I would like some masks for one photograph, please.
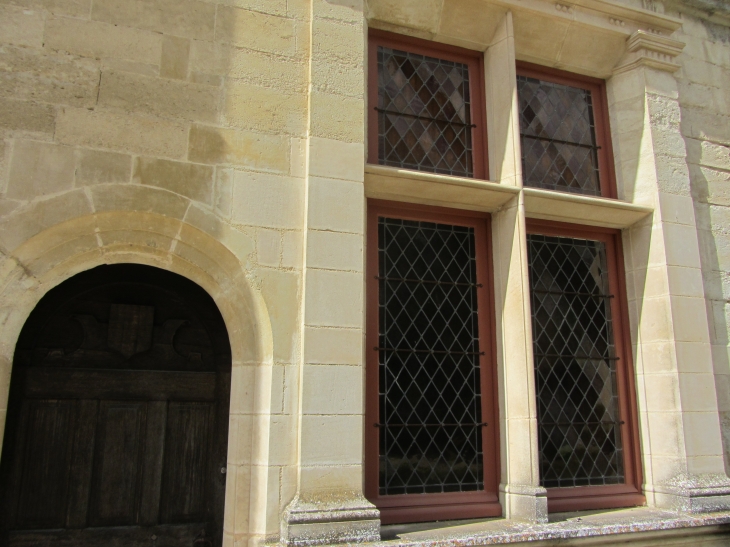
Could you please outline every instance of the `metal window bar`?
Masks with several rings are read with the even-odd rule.
[[[602,147],[594,144],[588,144],[570,141],[549,137],[534,135],[529,135],[521,133],[522,138],[527,138],[545,141],[553,143],[562,144],[580,147],[586,148],[594,150],[598,150]]]
[[[465,283],[446,281],[419,279],[396,278],[392,277],[387,277],[375,276],[376,279],[385,281],[406,282],[413,283],[430,284],[445,285],[474,287],[481,288],[484,286],[479,283]]]
[[[389,114],[399,116],[403,116],[420,120],[432,122],[450,124],[450,125],[468,127],[475,128],[478,126],[475,124],[471,124],[430,117],[417,115],[398,111],[382,109],[374,106],[374,110],[380,113]]]
[[[373,423],[374,427],[419,427],[485,427],[489,424],[486,422],[479,423],[468,424],[454,423],[445,423],[425,424],[427,423],[419,424],[397,424]]]

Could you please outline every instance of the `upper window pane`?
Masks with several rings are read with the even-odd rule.
[[[444,174],[471,177],[474,173],[472,153],[472,124],[470,107],[469,72],[467,64],[444,60],[381,46],[377,47],[378,75],[378,157],[379,164]]]
[[[593,195],[601,195],[593,108],[591,92],[588,90],[518,75],[518,86],[524,186],[535,187]]]

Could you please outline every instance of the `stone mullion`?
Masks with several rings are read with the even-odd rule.
[[[501,465],[500,498],[506,518],[539,522],[547,522],[547,501],[545,488],[540,487],[535,383],[527,254],[524,196],[519,194],[492,216],[493,238],[496,322],[497,326],[497,359],[500,420],[500,457]],[[498,26],[490,46],[485,53],[485,70],[489,139],[490,179],[505,185],[522,188],[522,177],[514,38],[512,15],[509,11]]]

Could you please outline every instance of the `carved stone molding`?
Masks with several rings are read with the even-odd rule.
[[[633,69],[639,66],[645,66],[673,73],[681,67],[675,60],[685,46],[683,42],[652,32],[638,30],[631,35],[627,42],[627,53],[614,70],[614,74],[619,74]]]

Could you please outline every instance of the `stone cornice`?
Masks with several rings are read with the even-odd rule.
[[[685,45],[683,42],[661,35],[640,30],[632,34],[627,43],[627,53],[614,70],[614,74],[618,74],[640,66],[647,66],[652,68],[669,72],[676,72],[681,66],[674,60],[682,51]]]

